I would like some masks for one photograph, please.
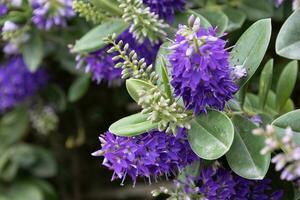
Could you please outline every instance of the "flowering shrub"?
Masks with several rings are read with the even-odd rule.
[[[266,0],[215,0],[211,1],[193,0],[0,0],[1,53],[0,82],[0,199],[25,200],[84,199],[110,199],[127,198],[183,200],[298,200],[300,192],[300,112],[299,108],[298,63],[300,59],[300,1]],[[124,186],[121,190],[115,188],[111,182],[116,182]],[[109,173],[110,180],[105,177]]]

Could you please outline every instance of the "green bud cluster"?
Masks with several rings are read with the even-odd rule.
[[[192,118],[192,113],[186,112],[183,107],[182,107],[175,102],[165,96],[159,88],[160,87],[155,87],[149,90],[139,90],[139,99],[138,104],[143,108],[142,113],[145,114],[150,114],[148,120],[150,120],[154,123],[158,123],[158,131],[164,131],[164,130],[168,133],[177,133],[177,127],[185,128],[189,129],[191,128],[189,122]]]
[[[108,18],[108,15],[106,15],[105,11],[100,11],[93,6],[90,2],[79,0],[74,0],[73,3],[73,8],[76,13],[78,13],[79,16],[85,18],[86,20],[95,24],[97,23],[101,23],[104,19]]]
[[[144,58],[138,60],[138,56],[134,50],[129,51],[129,44],[123,44],[125,43],[121,40],[117,43],[115,42],[116,36],[115,34],[110,36],[105,40],[113,46],[106,52],[111,53],[116,52],[119,54],[112,59],[115,61],[120,61],[114,66],[117,68],[122,68],[122,79],[133,78],[145,80],[148,80],[153,83],[156,83],[158,79],[158,75],[154,72],[153,71],[153,66],[151,65],[147,65]]]
[[[25,26],[21,27],[15,30],[7,31],[3,31],[1,36],[3,41],[7,41],[16,40],[17,38],[21,38],[29,29],[29,27],[28,26]]]
[[[148,119],[154,123],[158,123],[158,130],[161,131],[165,130],[169,133],[171,132],[175,134],[177,131],[177,127],[180,127],[190,129],[190,125],[189,123],[192,118],[192,112],[188,112],[181,106],[172,98],[168,98],[161,89],[161,87],[158,82],[159,76],[153,69],[152,65],[146,65],[144,59],[139,60],[137,55],[135,51],[129,51],[129,44],[124,44],[121,39],[117,44],[115,41],[117,35],[114,34],[105,39],[107,43],[111,44],[113,46],[107,52],[110,53],[116,52],[119,54],[112,59],[115,61],[120,61],[114,66],[117,68],[122,68],[122,78],[133,78],[142,80],[146,81],[154,87],[149,90],[142,90],[138,91],[139,98],[138,103],[142,108],[142,113],[146,114],[150,114]]]
[[[168,34],[163,30],[169,26],[163,21],[164,20],[159,19],[159,16],[153,12],[150,11],[150,8],[145,6],[141,0],[119,0],[120,4],[120,8],[123,10],[123,14],[122,18],[127,22],[131,25],[130,26],[129,30],[137,41],[142,42],[147,38],[152,42],[155,43],[159,42],[160,39],[165,37]]]
[[[58,117],[52,107],[47,106],[43,107],[37,106],[38,107],[34,107],[30,112],[30,118],[32,125],[33,128],[39,133],[45,135],[47,135],[52,132],[56,130],[58,125]]]

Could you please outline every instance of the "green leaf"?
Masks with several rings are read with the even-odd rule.
[[[49,104],[55,108],[57,110],[62,112],[63,111],[66,109],[67,103],[66,96],[64,92],[58,85],[54,84],[50,84],[45,91],[46,98]]]
[[[115,0],[91,0],[92,3],[95,7],[100,9],[100,11],[104,11],[103,10],[107,11],[112,14],[121,16],[122,15],[122,11],[118,6],[118,2]]]
[[[300,60],[300,19],[299,21],[300,15],[300,9],[298,9],[287,19],[281,28],[277,37],[276,42],[276,53],[281,56],[291,59],[295,59]]]
[[[200,9],[202,10],[197,11],[208,20],[213,27],[217,27],[218,33],[220,35],[226,30],[229,20],[227,16],[221,11],[217,10],[211,10],[213,9],[208,10],[204,10]]]
[[[0,120],[0,151],[2,150],[1,149],[10,145],[20,140],[25,133],[29,125],[29,117],[26,108],[20,107],[4,115]]]
[[[40,66],[41,63],[44,55],[44,49],[42,41],[39,35],[37,34],[33,34],[28,42],[25,43],[22,49],[24,60],[28,68],[31,72],[35,72]]]
[[[133,136],[141,134],[151,130],[157,128],[158,124],[157,123],[153,123],[149,120],[148,119],[149,115],[148,114],[136,113],[138,114],[131,115],[127,117],[121,119],[114,123],[109,127],[109,131],[114,134],[116,135],[123,136]]]
[[[277,133],[279,137],[282,137],[285,133],[285,129],[289,127],[293,130],[293,140],[296,144],[300,146],[300,109],[294,111],[292,111],[285,114],[279,117],[272,122],[272,125],[275,127],[276,131],[276,135]]]
[[[272,17],[274,10],[274,3],[270,0],[257,1],[249,0],[242,0],[240,5],[240,9],[247,15],[248,19],[253,20],[258,20],[264,18]]]
[[[227,160],[230,167],[234,172],[240,176],[245,178],[250,179],[260,180],[264,178],[268,170],[270,162],[270,154],[264,155],[259,154],[261,150],[265,145],[264,140],[266,139],[262,136],[256,136],[251,133],[253,129],[258,128],[252,122],[241,116],[237,115],[233,117],[233,121],[235,129],[235,134],[233,143],[230,149],[226,155]]]
[[[276,90],[276,106],[278,111],[280,111],[290,97],[292,93],[295,86],[298,72],[298,66],[297,61],[291,61],[290,63],[286,65],[286,66],[283,70],[279,78]]]
[[[229,6],[224,6],[222,10],[224,13],[228,18],[229,19],[227,29],[226,27],[226,31],[233,31],[240,28],[243,24],[246,19],[246,15],[242,12],[239,10],[233,8]]]
[[[20,180],[12,185],[9,189],[7,193],[7,197],[8,196],[10,200],[42,200],[44,199],[43,194],[43,192],[37,187],[29,181],[24,180]]]
[[[191,121],[191,128],[188,132],[188,140],[191,147],[194,152],[200,157],[207,160],[212,160],[217,159],[224,155],[229,149],[233,141],[234,133],[234,129],[230,119],[224,114],[218,111],[214,110],[208,110],[207,115],[201,115]]]
[[[261,73],[259,87],[259,100],[260,108],[262,111],[264,107],[266,102],[269,91],[271,87],[272,82],[273,70],[273,59],[271,59],[265,64],[264,68]]]
[[[247,82],[253,75],[257,69],[263,58],[268,46],[270,40],[271,34],[271,19],[263,19],[256,22],[247,29],[240,38],[237,42],[231,53],[230,61],[232,66],[241,65],[247,68],[247,77],[242,78],[239,82],[240,87],[244,86]]]
[[[119,34],[125,30],[128,26],[123,20],[119,19],[113,19],[115,20],[108,21],[94,28],[86,34],[79,40],[75,43],[75,45],[72,50],[72,52],[77,53],[86,53],[94,51],[101,48],[107,44],[102,40],[104,39],[110,34],[114,33],[118,35]]]
[[[89,87],[90,81],[90,77],[86,75],[83,75],[75,80],[70,87],[68,93],[68,100],[71,102],[75,102],[79,100],[80,98],[84,96],[84,95],[87,91]]]
[[[148,91],[149,90],[155,87],[154,85],[146,81],[138,79],[131,78],[127,80],[126,81],[126,87],[129,94],[137,103],[139,99],[139,97],[138,93],[142,90]]]

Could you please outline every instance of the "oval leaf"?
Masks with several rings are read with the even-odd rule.
[[[201,115],[193,120],[192,120],[191,124],[191,128],[188,132],[188,140],[191,147],[194,152],[200,157],[207,160],[213,160],[218,158],[224,155],[229,149],[233,141],[234,133],[234,129],[230,119],[224,114],[218,111],[213,110],[209,110],[207,115]]]
[[[229,20],[228,23],[226,30],[227,31],[233,31],[240,28],[243,24],[246,19],[246,15],[242,12],[237,9],[235,9],[229,6],[224,6],[222,10],[226,16],[227,16]]]
[[[138,93],[142,90],[144,90],[146,91],[151,89],[155,87],[154,85],[146,81],[138,79],[131,78],[131,79],[126,80],[126,87],[129,94],[133,99],[134,101],[138,102],[139,98],[139,97]]]
[[[83,75],[85,76],[80,77],[74,82],[73,83],[70,88],[68,94],[68,99],[70,102],[74,102],[80,99],[87,91],[90,83],[90,79],[89,76]]]
[[[221,35],[226,29],[229,21],[227,16],[221,11],[217,10],[204,10],[200,9],[202,10],[197,11],[208,20],[213,27],[217,27],[218,34]]]
[[[292,61],[285,67],[280,76],[278,82],[276,90],[276,106],[278,111],[280,111],[290,97],[292,93],[296,83],[297,76],[298,70],[298,66],[297,61]]]
[[[272,83],[273,69],[273,59],[271,59],[265,64],[264,69],[263,69],[260,77],[259,90],[259,100],[260,108],[262,111],[264,107],[267,99],[268,93],[270,89]]]
[[[239,82],[240,87],[244,86],[247,81],[251,78],[257,69],[263,58],[268,46],[270,40],[271,34],[271,19],[263,19],[256,22],[247,29],[240,38],[231,52],[231,56],[230,61],[233,66],[239,65],[243,65],[247,70],[247,77],[242,78]]]
[[[227,160],[229,165],[234,172],[240,176],[249,179],[254,179],[259,180],[263,179],[267,172],[269,167],[270,161],[270,154],[265,155],[261,155],[260,152],[264,145],[264,136],[256,136],[252,134],[252,130],[257,126],[247,119],[241,116],[237,115],[233,117],[233,121],[235,128],[235,134],[233,143],[230,149],[226,155]]]
[[[28,68],[31,72],[35,72],[37,70],[41,63],[44,55],[44,51],[42,41],[39,35],[35,34],[34,34],[29,41],[25,43],[24,47],[22,49],[22,53],[24,57],[24,60]]]
[[[102,40],[105,38],[110,34],[114,33],[118,35],[126,29],[128,25],[122,20],[120,19],[115,19],[111,21],[108,21],[94,28],[85,35],[79,40],[75,43],[75,45],[72,50],[73,53],[86,53],[94,51],[106,45],[106,43]]]
[[[300,146],[300,109],[294,111],[292,111],[283,115],[276,119],[272,122],[273,128],[274,126],[276,130],[276,134],[280,137],[281,137],[285,134],[285,130],[288,126],[289,127],[293,130],[294,135],[293,136],[293,140],[296,144]]]
[[[151,130],[157,128],[158,124],[157,123],[153,123],[149,120],[148,119],[149,115],[147,114],[138,113],[121,119],[114,123],[109,127],[109,131],[112,133],[116,135],[123,136],[133,136],[141,134]]]
[[[287,19],[281,28],[277,37],[276,42],[276,52],[277,54],[290,59],[295,59],[300,60],[300,13],[300,9],[298,9]]]

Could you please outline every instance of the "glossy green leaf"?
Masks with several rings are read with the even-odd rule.
[[[133,136],[141,134],[151,130],[157,128],[158,124],[157,123],[153,123],[149,120],[148,119],[149,115],[148,114],[136,113],[138,114],[131,115],[127,117],[121,119],[114,123],[109,127],[109,131],[114,134],[116,135],[123,136]]]
[[[227,31],[233,31],[240,28],[242,26],[246,19],[246,15],[244,13],[237,9],[235,9],[229,6],[224,6],[222,10],[224,13],[228,18],[229,19],[228,24],[226,30]]]
[[[29,117],[26,108],[20,107],[4,115],[3,116],[0,120],[0,149],[10,145],[16,142],[21,139],[24,134],[25,134],[27,129],[29,125]]]
[[[224,114],[218,111],[213,110],[209,110],[207,115],[201,115],[191,121],[191,128],[188,132],[188,140],[191,147],[194,152],[200,157],[207,160],[212,160],[217,159],[224,155],[229,149],[232,143],[234,135],[234,129],[230,119]]]
[[[298,66],[297,61],[291,61],[283,70],[279,78],[278,83],[276,89],[276,106],[278,111],[280,111],[290,97],[292,93],[295,86],[298,72]]]
[[[32,35],[30,40],[24,44],[23,49],[22,47],[22,52],[24,59],[25,62],[28,68],[31,72],[35,72],[40,66],[41,63],[44,55],[44,47],[41,39],[39,35],[37,34],[33,34],[35,35]]]
[[[208,10],[205,9],[197,11],[198,12],[204,17],[208,20],[213,27],[217,27],[218,33],[220,36],[227,28],[227,27],[229,20],[228,18],[222,11],[218,10]]]
[[[273,59],[271,59],[265,64],[264,68],[261,73],[259,85],[259,100],[260,108],[262,111],[264,107],[266,102],[269,91],[271,87],[273,74]]]
[[[259,19],[272,17],[274,10],[274,4],[272,0],[252,1],[254,0],[242,0],[240,4],[240,9],[247,15],[248,19],[253,20],[259,20]]]
[[[277,54],[290,59],[295,59],[300,60],[300,13],[300,9],[298,9],[287,19],[281,28],[277,37],[276,42],[276,52]]]
[[[289,127],[293,130],[294,135],[293,136],[293,140],[296,144],[300,146],[300,109],[299,109],[287,113],[279,117],[272,122],[272,125],[275,127],[277,135],[281,137],[285,134],[285,130],[288,126]]]
[[[154,85],[146,81],[138,79],[131,78],[131,79],[126,80],[126,87],[129,94],[137,103],[139,99],[139,93],[142,89],[143,90],[147,91],[155,87]]]
[[[74,48],[73,46],[72,52],[77,53],[85,53],[94,51],[106,45],[106,43],[102,40],[104,39],[110,34],[114,33],[118,35],[126,29],[128,25],[122,20],[120,19],[113,19],[115,20],[108,21],[102,24],[101,24],[94,28],[82,37],[81,39],[76,42]]]
[[[230,149],[226,155],[227,160],[230,167],[235,173],[242,177],[249,179],[253,179],[260,180],[264,178],[268,170],[270,162],[270,154],[265,155],[261,155],[260,152],[264,145],[264,140],[265,140],[263,136],[256,136],[251,133],[253,129],[257,128],[255,124],[250,121],[242,116],[237,115],[233,117],[233,121],[235,130],[235,134],[233,143]]]
[[[264,56],[268,46],[270,40],[271,34],[271,19],[263,19],[256,22],[247,29],[240,38],[231,52],[231,56],[230,61],[233,66],[240,65],[246,67],[247,71],[247,77],[242,78],[239,82],[240,87],[244,86],[247,82],[253,75],[259,66]]]
[[[75,102],[80,99],[80,98],[84,96],[84,95],[87,91],[89,87],[90,81],[90,77],[86,75],[83,75],[75,80],[70,87],[68,93],[68,100],[71,102]]]

